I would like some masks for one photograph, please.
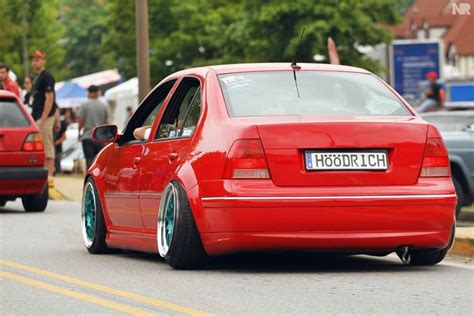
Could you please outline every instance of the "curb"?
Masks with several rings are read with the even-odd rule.
[[[60,191],[53,187],[50,187],[49,190],[49,199],[52,200],[67,200],[67,199]]]
[[[473,258],[474,256],[474,240],[470,238],[456,238],[453,246],[449,252],[449,254],[466,257],[470,257]]]

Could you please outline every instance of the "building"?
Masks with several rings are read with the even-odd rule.
[[[461,0],[457,1],[443,0],[415,0],[405,13],[402,23],[394,28],[394,34],[397,39],[442,39],[444,46],[445,60],[447,65],[454,69],[454,74],[463,77],[474,77],[474,0]]]

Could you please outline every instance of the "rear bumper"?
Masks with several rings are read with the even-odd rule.
[[[40,167],[0,167],[0,180],[25,180],[23,179],[32,180],[36,180],[47,179],[48,176],[47,169],[42,166]]]
[[[448,245],[452,230],[421,231],[380,231],[364,232],[356,231],[336,232],[332,231],[324,232],[319,231],[301,232],[264,232],[260,233],[256,232],[236,233],[202,233],[201,237],[207,253],[210,255],[219,255],[238,252],[249,251],[290,250],[300,250],[330,252],[340,252],[363,253],[393,251],[403,246],[407,246],[413,249],[441,249]]]
[[[251,190],[253,197],[249,194],[237,196],[209,196],[201,198],[202,214],[206,224],[205,229],[200,228],[203,244],[208,254],[213,255],[242,251],[288,249],[332,251],[357,251],[394,250],[401,246],[409,246],[413,248],[442,248],[448,245],[452,226],[454,222],[454,213],[456,198],[450,179],[442,180],[448,189],[443,192],[423,189],[429,187],[426,182],[416,186],[411,186],[411,193],[398,194],[375,188],[362,194],[342,194],[343,189],[331,188],[335,194],[321,194],[316,188],[312,194],[306,190],[305,195],[270,195],[267,189],[263,196],[255,186]]]
[[[42,193],[47,182],[48,173],[44,167],[0,167],[0,195],[13,197],[23,195],[34,194]]]

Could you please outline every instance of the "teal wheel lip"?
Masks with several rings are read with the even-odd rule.
[[[165,225],[164,230],[165,228],[165,233],[164,237],[168,247],[171,243],[173,235],[174,225],[175,203],[175,195],[171,192],[167,199],[165,207],[165,216],[164,214]]]
[[[89,248],[92,244],[94,240],[96,232],[97,211],[97,207],[95,191],[91,183],[87,183],[84,189],[82,205],[82,210],[81,214],[82,220],[82,232],[85,245]]]
[[[176,187],[172,184],[170,184],[165,188],[160,205],[157,227],[157,238],[158,250],[161,256],[163,257],[167,254],[172,242],[176,224],[176,216],[179,205],[178,197],[178,193]]]

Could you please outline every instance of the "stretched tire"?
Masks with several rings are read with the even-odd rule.
[[[89,253],[95,254],[108,253],[110,250],[105,243],[106,229],[101,203],[96,186],[93,180],[90,177],[86,182],[83,193],[81,216],[82,235],[84,243]]]
[[[27,195],[22,197],[22,203],[24,208],[26,212],[42,212],[46,209],[48,201],[49,195],[49,190],[48,185],[46,185],[42,193],[34,195]]]
[[[165,188],[160,205],[157,223],[157,240],[159,253],[166,261],[170,266],[176,269],[195,269],[204,267],[207,261],[207,256],[203,248],[201,239],[194,220],[191,208],[184,190],[179,183],[173,181]]]
[[[452,179],[455,187],[457,197],[456,212],[456,217],[458,217],[461,211],[462,207],[466,205],[465,195],[461,184],[457,179],[453,177]]]
[[[451,238],[449,244],[445,248],[434,250],[415,250],[410,253],[410,265],[417,266],[424,266],[435,265],[443,260],[453,244],[454,240],[455,232],[455,225],[452,226],[451,233]]]

